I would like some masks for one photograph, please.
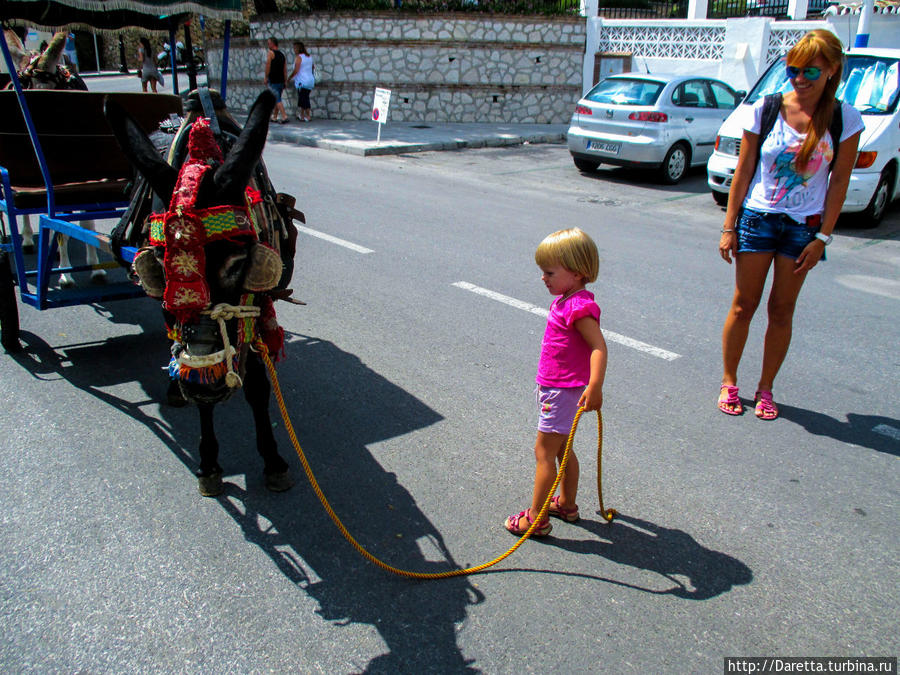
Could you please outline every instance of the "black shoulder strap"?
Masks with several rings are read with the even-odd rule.
[[[759,161],[762,143],[772,130],[779,115],[782,102],[782,94],[773,94],[765,96],[762,111],[759,138],[756,153],[756,161],[754,165],[754,173]],[[837,156],[843,129],[842,105],[839,100],[835,100],[831,123],[829,129],[833,145],[833,157],[828,169],[832,169]]]
[[[760,129],[754,166],[754,174],[759,162],[761,153],[761,147],[764,141],[772,130],[780,113],[782,101],[782,95],[779,93],[765,96],[762,109]]]
[[[832,170],[836,160],[843,130],[842,107],[841,101],[835,100],[831,123],[829,127],[829,132],[832,138],[833,150],[833,157],[829,167]]]

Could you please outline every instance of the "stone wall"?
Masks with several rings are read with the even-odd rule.
[[[406,17],[389,12],[363,15],[324,15],[264,17],[251,23],[251,38],[232,40],[229,64],[228,99],[230,107],[245,111],[262,87],[266,38],[276,36],[283,51],[292,59],[291,42],[303,40],[317,66],[317,84],[312,96],[313,116],[335,119],[370,119],[375,86],[392,89],[390,119],[400,121],[523,123],[566,123],[581,92],[581,75],[585,41],[585,19],[460,15]],[[215,43],[207,49],[211,85],[221,69],[221,43]],[[290,112],[297,106],[293,91],[285,99]]]

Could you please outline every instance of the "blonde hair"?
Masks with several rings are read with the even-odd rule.
[[[597,278],[599,270],[599,259],[597,247],[592,239],[578,227],[558,231],[546,237],[537,248],[535,255],[535,262],[539,267],[544,268],[559,265],[574,273],[581,275],[586,283],[594,282]]]
[[[802,37],[786,55],[786,65],[803,68],[820,56],[825,60],[830,69],[836,69],[835,74],[828,79],[822,95],[813,114],[806,138],[797,154],[795,161],[797,168],[804,169],[811,155],[829,127],[832,119],[836,91],[839,87],[844,60],[843,48],[842,44],[835,34],[825,29],[814,29]],[[832,139],[835,151],[841,139]]]

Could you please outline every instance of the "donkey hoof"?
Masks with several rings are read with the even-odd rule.
[[[103,285],[107,283],[107,275],[105,270],[97,270],[91,273],[91,283],[97,285]]]
[[[205,476],[198,476],[198,489],[201,495],[207,497],[214,497],[223,493],[223,489],[222,472],[218,472]]]
[[[289,470],[285,470],[283,471],[269,474],[265,474],[265,485],[267,489],[273,492],[282,492],[286,491],[292,487],[294,483]]]
[[[22,247],[22,252],[25,254],[33,254],[36,252],[36,248],[34,244],[23,244]]]
[[[66,275],[60,276],[59,284],[61,288],[69,289],[76,287],[75,281],[70,277]]]

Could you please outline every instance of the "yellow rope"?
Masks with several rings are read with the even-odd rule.
[[[329,516],[346,539],[363,557],[384,570],[405,577],[424,580],[442,579],[479,573],[497,564],[515,552],[531,535],[538,523],[542,522],[547,515],[550,502],[563,476],[571,451],[579,420],[585,409],[580,407],[575,416],[556,478],[541,508],[539,515],[532,523],[528,529],[508,551],[491,561],[472,567],[434,573],[423,573],[396,568],[378,559],[357,542],[331,507],[319,485],[302,450],[291,423],[273,364],[264,345],[258,344],[257,347],[267,367],[284,424],[308,479],[313,489]],[[618,513],[613,509],[604,509],[602,497],[601,465],[602,443],[602,416],[598,409],[597,483],[601,515],[607,521],[611,521]]]

